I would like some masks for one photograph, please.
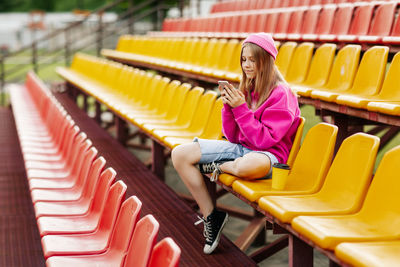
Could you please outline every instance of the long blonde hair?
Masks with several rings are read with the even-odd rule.
[[[245,43],[242,47],[240,61],[241,66],[242,70],[242,78],[239,85],[239,89],[246,97],[247,106],[251,107],[252,97],[251,99],[251,94],[253,90],[258,97],[256,105],[256,109],[257,108],[262,105],[269,96],[274,87],[281,83],[286,83],[283,77],[275,65],[273,57],[263,49],[255,44],[249,43]],[[242,56],[244,47],[249,47],[252,55],[255,59],[256,68],[257,72],[254,79],[248,79],[243,70],[242,63]]]

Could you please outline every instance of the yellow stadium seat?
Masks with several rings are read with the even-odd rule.
[[[228,67],[227,71],[222,76],[226,79],[239,82],[241,78],[242,73],[241,64],[240,66],[241,49],[242,47],[240,42],[238,42],[235,46],[235,47],[232,54],[228,56],[229,60]]]
[[[218,45],[218,39],[214,38],[208,39],[208,43],[205,49],[198,55],[198,59],[194,62],[194,67],[188,71],[200,74],[205,67],[209,67],[212,62],[216,62],[216,61],[221,55],[216,54],[217,49]],[[196,53],[198,53],[197,50]]]
[[[207,139],[221,139],[222,133],[221,131],[222,129],[221,112],[223,105],[221,98],[219,98],[215,102],[205,128],[202,133],[197,137]],[[163,140],[165,144],[172,148],[180,144],[189,143],[193,141],[193,138],[189,137],[167,137]]]
[[[341,49],[340,49],[334,61],[330,75],[327,84],[323,86],[313,89],[310,94],[311,98],[322,99],[329,101],[334,98],[330,98],[330,92],[338,92],[336,93],[344,92],[352,86],[356,71],[357,71],[360,56],[361,46],[359,45],[347,45]]]
[[[398,266],[400,262],[400,239],[395,241],[381,241],[371,242],[349,243],[340,243],[335,249],[335,253],[338,259],[352,266],[367,267],[379,267]]]
[[[196,72],[195,68],[199,69],[209,57],[209,52],[213,50],[209,47],[214,45],[216,43],[216,39],[213,39],[201,38],[199,42],[196,42],[191,53],[191,54],[186,55],[185,63],[181,69],[188,72]]]
[[[218,39],[212,52],[212,54],[209,61],[207,61],[205,65],[203,65],[199,72],[204,75],[211,76],[213,72],[215,72],[220,64],[220,62],[226,60],[224,59],[230,55],[226,53],[227,40],[225,39]]]
[[[390,48],[385,46],[381,47],[376,46],[370,49],[375,51],[375,55],[368,58],[370,61],[365,64],[360,63],[359,69],[355,79],[353,87],[345,93],[338,95],[335,102],[339,104],[352,106],[360,108],[363,107],[362,103],[366,104],[366,102],[361,102],[357,101],[357,99],[377,97],[376,96],[381,89],[385,74],[386,70],[387,60],[389,49]]]
[[[286,77],[289,66],[291,62],[292,56],[294,52],[297,45],[297,43],[293,42],[286,42],[280,46],[276,59],[275,64],[283,76]]]
[[[213,91],[208,91],[199,97],[198,106],[191,106],[195,110],[192,117],[189,118],[189,122],[188,126],[181,127],[177,128],[177,127],[165,129],[158,129],[154,130],[152,134],[159,139],[164,139],[169,136],[172,137],[191,137],[193,138],[200,135],[204,129],[213,106],[217,96],[217,93]]]
[[[294,83],[302,83],[305,79],[308,72],[309,67],[313,52],[314,44],[309,42],[305,42],[298,45],[295,50],[291,59],[289,65],[286,75],[284,76],[286,80],[289,84]]]
[[[344,92],[340,92],[336,91],[326,92],[326,94],[321,97],[323,100],[330,101],[335,101],[338,96],[343,95],[371,96],[378,93],[381,87],[386,68],[387,59],[389,48],[385,46],[374,46],[365,52],[362,58],[355,77],[352,87]],[[341,103],[339,100],[339,104]]]
[[[297,94],[302,96],[309,97],[312,90],[311,88],[315,88],[320,87],[326,84],[330,73],[336,49],[336,44],[326,43],[317,48],[315,53],[312,59],[310,67],[306,80],[303,82],[290,83],[291,87]]]
[[[195,109],[199,102],[200,98],[204,91],[204,89],[200,87],[195,87],[187,93],[185,98],[176,118],[173,122],[152,124],[146,123],[141,122],[147,120],[142,120],[140,121],[142,125],[143,130],[148,131],[146,132],[151,132],[157,129],[162,129],[163,126],[166,125],[167,129],[180,129],[187,128],[190,123],[190,119],[193,117]]]
[[[233,183],[233,190],[237,192],[247,199],[253,202],[258,201],[262,196],[271,195],[288,195],[311,194],[316,192],[321,188],[332,159],[338,128],[334,125],[323,123],[319,123],[311,128],[307,133],[294,161],[291,166],[291,170],[287,178],[287,182],[284,190],[273,190],[271,187],[271,179],[265,180],[252,181],[238,180]]]
[[[400,53],[397,53],[393,58],[388,71],[385,78],[383,82],[382,88],[378,95],[374,96],[365,97],[357,96],[349,96],[345,99],[343,99],[346,105],[353,106],[361,108],[367,108],[368,110],[386,113],[393,115],[398,115],[399,113],[393,112],[400,103],[400,81],[397,76],[400,71]],[[397,107],[397,111],[400,111],[400,107]],[[391,106],[393,108],[384,109]],[[339,102],[339,96],[338,99]]]
[[[379,137],[369,135],[362,133],[357,133],[345,139],[341,145],[329,170],[322,188],[317,192],[313,194],[297,196],[266,196],[259,199],[259,206],[283,222],[287,223],[291,222],[294,217],[301,215],[319,215],[342,214],[350,214],[359,210],[368,188],[371,179],[377,152],[379,147]]]
[[[237,48],[239,45],[240,47],[239,41],[236,39],[232,39],[227,42],[227,43],[224,50],[221,54],[223,56],[218,57],[218,63],[216,67],[210,74],[211,76],[223,79],[227,78],[223,75],[230,71],[230,64]],[[236,60],[237,64],[239,61],[239,57],[237,57]]]
[[[354,214],[344,215],[318,216],[299,216],[292,221],[292,227],[300,234],[309,239],[322,248],[327,249],[334,250],[339,243],[346,242],[359,242],[382,241],[396,240],[400,239],[400,222],[399,218],[400,210],[400,180],[399,178],[400,146],[398,146],[385,153],[378,167],[360,211]]]
[[[177,87],[172,97],[173,101],[170,102],[167,108],[167,112],[165,116],[161,116],[156,118],[135,118],[134,122],[138,125],[142,125],[146,123],[149,124],[158,124],[156,125],[163,124],[172,124],[176,122],[180,111],[182,108],[184,104],[186,96],[192,85],[185,83]]]

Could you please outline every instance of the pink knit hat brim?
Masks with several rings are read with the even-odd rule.
[[[252,34],[247,37],[244,41],[243,44],[248,43],[252,43],[257,45],[262,48],[274,58],[275,61],[278,52],[275,46],[274,41],[271,35],[266,33],[255,33],[257,34]]]

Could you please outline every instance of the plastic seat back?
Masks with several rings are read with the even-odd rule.
[[[100,213],[104,206],[106,201],[108,192],[112,184],[114,183],[116,174],[115,170],[109,167],[101,173],[98,184],[96,186],[95,193],[92,201],[89,208],[89,213]]]
[[[373,9],[374,9],[374,5],[369,3],[365,3],[365,5],[363,4],[357,7],[354,11],[353,18],[349,28],[349,30],[347,34],[352,35],[366,35],[368,32],[369,26],[372,19]]]
[[[305,119],[304,117],[300,117],[300,121],[294,138],[292,147],[291,149],[286,163],[290,166],[292,166],[295,159],[300,148],[301,140],[302,138],[305,121]]]
[[[228,55],[225,50],[227,42],[227,40],[225,39],[218,39],[213,47],[213,49],[211,52],[212,54],[209,61],[204,64],[203,66],[216,69],[217,68],[219,63],[222,59],[221,60],[221,55]]]
[[[168,237],[166,237],[156,244],[153,249],[150,259],[148,267],[161,267],[159,266],[168,267],[178,267],[181,253],[181,250],[178,245],[174,242],[172,238]]]
[[[319,16],[314,33],[318,35],[325,34],[330,34],[333,23],[335,14],[337,7],[336,5],[324,5]]]
[[[101,213],[100,220],[98,226],[98,231],[103,231],[111,233],[111,232],[114,227],[116,219],[122,203],[124,200],[127,188],[124,182],[120,180],[112,185],[108,193],[104,208]]]
[[[336,139],[338,129],[337,126],[325,123],[319,123],[308,130],[293,163],[287,182],[287,188],[291,190],[296,190],[307,191],[311,193],[318,191],[322,185],[332,160]]]
[[[301,33],[301,32],[303,21],[305,10],[303,9],[299,9],[292,12],[290,17],[288,27],[286,33],[291,34],[297,33]]]
[[[320,12],[321,12],[321,6],[311,6],[310,8],[306,10],[304,16],[304,20],[300,29],[300,32],[298,33],[305,34],[314,34],[315,32],[316,27]]]
[[[235,46],[231,55],[230,58],[228,66],[228,71],[236,73],[241,73],[241,69],[240,60],[239,60],[241,56],[241,43],[238,42]]]
[[[317,194],[326,201],[334,201],[338,206],[342,205],[344,209],[348,213],[353,213],[359,210],[365,197],[369,185],[372,178],[372,174],[380,141],[379,137],[374,136],[363,133],[357,133],[345,139],[340,146],[338,151],[327,174],[325,181],[321,189]]]
[[[180,81],[174,80],[175,81],[171,81],[166,87],[165,92],[162,96],[161,100],[158,105],[157,108],[157,114],[160,115],[166,116],[169,106],[176,103],[175,102],[174,99],[173,99],[175,91],[177,88],[177,87],[181,85]]]
[[[204,38],[201,39],[195,42],[193,48],[189,53],[187,58],[184,63],[192,64],[193,65],[202,66],[210,56],[208,52],[213,50],[207,47],[209,47],[211,43],[208,39]],[[213,42],[217,41],[216,40],[215,38]]]
[[[337,35],[343,35],[348,33],[353,13],[354,5],[345,3],[347,4],[340,4],[336,10],[333,21],[331,29],[330,34]]]
[[[222,53],[225,55],[233,55],[237,46],[240,46],[239,41],[236,39],[232,39],[228,41]],[[220,70],[229,71],[229,65],[232,59],[231,60],[231,56],[224,56],[221,58],[222,57],[217,57],[219,58],[218,62],[216,66],[216,69]]]
[[[105,166],[106,162],[104,158],[103,157],[99,157],[91,165],[87,180],[87,183],[83,190],[81,199],[87,199],[85,198],[93,199],[95,194],[95,189],[99,182],[100,176]]]
[[[341,49],[340,49],[334,61],[331,72],[329,77],[328,82],[324,88],[331,90],[340,91],[344,91],[348,89],[352,86],[359,62],[361,47],[360,45],[347,45]]]
[[[200,98],[204,91],[204,89],[200,87],[195,87],[189,91],[185,99],[184,104],[182,108],[179,113],[176,123],[176,125],[183,126],[189,126],[194,115],[200,100]]]
[[[398,215],[400,212],[400,205],[398,205],[400,198],[400,179],[398,179],[400,156],[400,146],[397,146],[385,153],[378,167],[369,189],[365,200],[360,212],[362,218],[373,223],[379,227],[384,227],[386,233],[396,233],[398,239],[400,237]]]
[[[176,88],[172,98],[173,100],[174,101],[170,101],[165,118],[168,119],[174,119],[176,120],[185,103],[186,96],[188,93],[191,87],[191,85],[187,83],[183,83],[185,84],[182,84],[177,87]]]
[[[327,83],[328,78],[331,70],[332,65],[335,55],[336,48],[336,44],[326,43],[318,47],[312,59],[307,77],[303,84],[313,87],[317,87],[322,86]]]
[[[293,42],[287,42],[280,46],[276,59],[275,63],[281,73],[284,77],[286,77],[289,66],[291,62],[292,56],[297,45],[297,43]]]
[[[117,251],[121,256],[121,264],[123,259],[123,258],[128,249],[129,243],[133,233],[138,220],[139,220],[142,203],[136,196],[131,196],[123,202],[116,221],[110,240],[109,247],[110,251]]]
[[[380,91],[385,73],[389,48],[385,46],[374,46],[366,51],[363,56],[360,63],[358,70],[355,77],[354,83],[352,87],[348,92],[350,94],[371,96],[378,93]]]
[[[157,238],[159,228],[159,224],[157,220],[153,216],[149,214],[144,217],[137,223],[132,237],[128,248],[127,255],[125,259],[124,266],[129,267],[127,266],[147,267],[149,259]]]
[[[217,96],[217,93],[213,91],[208,91],[201,95],[200,98],[199,102],[195,110],[194,114],[190,122],[190,126],[189,124],[188,130],[196,133],[201,133],[202,131],[205,127],[211,112]]]
[[[215,102],[209,117],[205,128],[201,135],[201,138],[208,139],[221,139],[222,135],[222,121],[221,114],[223,106],[222,99],[218,98]]]
[[[208,40],[208,43],[201,56],[199,56],[197,62],[196,60],[195,65],[204,67],[208,67],[210,63],[214,61],[216,56],[214,53],[215,49],[216,50],[218,42],[218,39],[213,38]]]
[[[309,42],[304,42],[297,46],[294,52],[292,59],[291,59],[287,73],[285,77],[289,83],[300,83],[304,81],[308,72],[309,66],[311,61],[314,45],[313,43]]]
[[[271,13],[261,14],[261,16],[259,16],[260,21],[257,21],[257,23],[259,22],[257,30],[257,32],[263,32],[274,33],[275,30],[277,26],[276,26],[278,22],[279,14],[278,12],[273,12]]]
[[[92,166],[93,162],[96,157],[98,153],[97,149],[93,147],[89,148],[92,144],[90,140],[86,140],[85,143],[86,147],[88,147],[88,150],[83,153],[84,156],[82,160],[79,165],[80,169],[78,176],[78,177],[74,186],[75,188],[79,188],[81,190],[85,190],[86,186],[89,181],[88,179],[90,170]]]
[[[246,26],[246,27],[240,29],[242,33],[243,32],[255,32],[255,30],[257,23],[257,15],[255,14],[246,14],[248,15],[243,15],[243,19],[247,21]]]
[[[392,101],[400,101],[400,79],[398,79],[398,75],[400,72],[400,52],[397,52],[393,58],[388,71],[385,78],[383,82],[382,88],[379,94],[379,98],[382,99]]]
[[[379,36],[389,36],[393,22],[395,13],[396,5],[398,5],[394,2],[389,2],[387,3],[381,3],[378,5],[371,23],[368,33],[368,35]]]
[[[166,89],[170,81],[170,79],[166,77],[162,77],[157,83],[154,89],[154,91],[152,99],[147,107],[147,110],[157,110],[164,100],[164,94],[166,93]]]
[[[84,132],[81,132],[80,134],[75,137],[75,141],[74,139],[70,149],[69,150],[67,156],[66,163],[71,169],[72,174],[76,177],[78,176],[82,166],[84,154],[86,150],[88,150],[91,145],[91,141],[85,143],[87,136]]]
[[[276,27],[273,32],[274,33],[287,33],[288,28],[289,24],[290,17],[292,12],[290,11],[281,11],[283,12],[279,13],[276,25]]]

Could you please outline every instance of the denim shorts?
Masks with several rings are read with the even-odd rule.
[[[261,153],[269,157],[271,163],[271,167],[269,173],[263,178],[270,178],[272,173],[272,165],[279,162],[276,157],[276,156],[269,152],[265,151],[255,151],[247,148],[242,145],[229,142],[229,141],[220,140],[216,140],[202,139],[195,137],[193,142],[198,142],[200,146],[201,152],[200,164],[213,162],[224,161],[231,161],[243,156],[251,152]]]

